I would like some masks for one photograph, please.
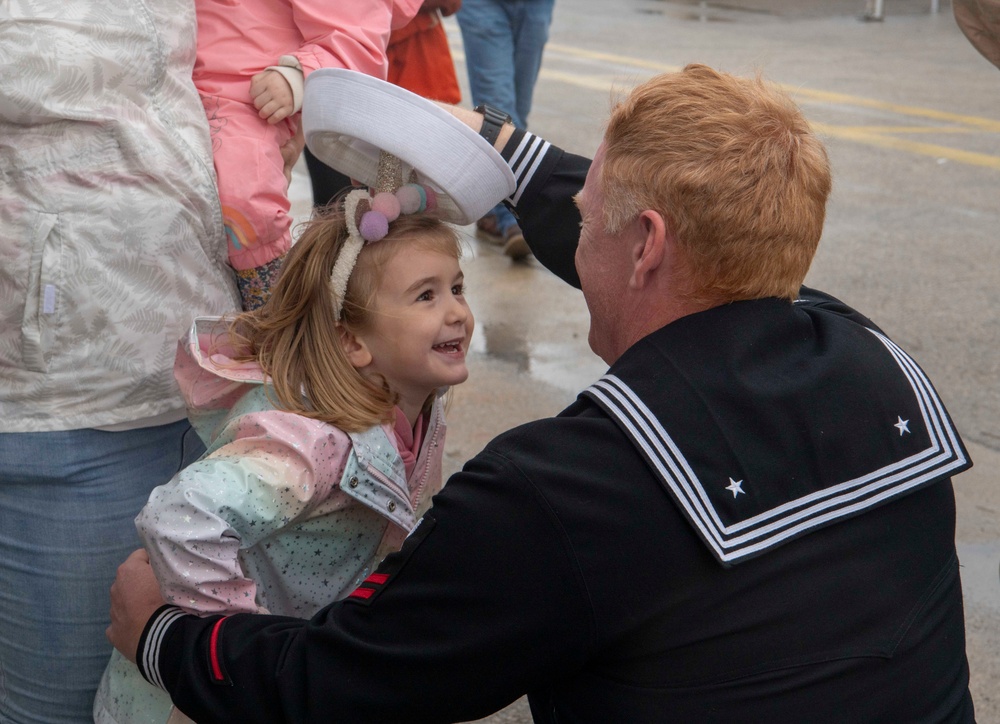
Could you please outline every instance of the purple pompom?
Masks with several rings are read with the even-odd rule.
[[[370,242],[379,240],[383,238],[387,235],[389,221],[383,213],[374,210],[365,213],[362,217],[358,230],[360,234],[365,240]]]

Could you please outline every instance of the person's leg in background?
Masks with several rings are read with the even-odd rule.
[[[488,104],[510,114],[515,125],[524,128],[526,119],[518,114],[515,69],[515,22],[518,15],[520,0],[509,2],[502,0],[463,0],[462,8],[456,13],[463,39],[472,105]],[[527,257],[530,253],[517,224],[517,220],[502,202],[477,222],[477,228],[492,241],[503,245],[505,253],[515,259]]]
[[[140,545],[133,522],[154,487],[163,484],[204,452],[204,446],[186,420],[167,425],[117,432],[88,429],[58,432],[0,434],[0,722],[80,724],[91,722],[94,693],[112,651],[104,633],[109,621],[109,590],[118,565]]]
[[[545,46],[547,42],[554,4],[554,0],[516,0],[511,3],[511,22],[514,45],[513,59],[514,67],[515,111],[510,114],[522,128],[526,128],[531,109],[534,89],[540,69]],[[512,214],[502,205],[497,217],[504,245],[504,253],[514,259],[525,258],[530,255],[530,250]]]
[[[526,126],[532,105],[533,93],[541,65],[544,49],[548,39],[555,0],[518,0],[513,5],[516,10],[516,15],[513,19],[514,55],[514,82],[517,112],[515,117],[521,119]]]
[[[489,104],[511,114],[516,125],[523,126],[524,119],[517,117],[514,69],[514,37],[511,10],[513,5],[503,0],[463,0],[462,6],[456,14],[463,41],[472,105]]]
[[[343,190],[351,186],[351,179],[346,175],[328,166],[313,155],[311,151],[306,146],[304,153],[312,186],[313,202],[314,207],[324,207]]]

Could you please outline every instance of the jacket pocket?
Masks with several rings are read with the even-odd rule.
[[[29,212],[25,230],[30,242],[30,254],[24,311],[21,326],[21,339],[22,359],[26,369],[38,372],[47,372],[46,352],[50,340],[52,324],[59,300],[61,276],[61,240],[57,230],[58,214],[35,211]]]

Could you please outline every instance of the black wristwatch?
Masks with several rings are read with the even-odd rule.
[[[492,106],[485,104],[481,104],[474,108],[474,111],[480,113],[485,117],[479,134],[492,145],[495,145],[496,140],[503,125],[512,121],[512,117],[508,114]]]

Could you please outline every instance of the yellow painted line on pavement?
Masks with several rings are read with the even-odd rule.
[[[902,115],[931,119],[972,126],[994,132],[1000,132],[1000,121],[984,118],[894,103],[835,92],[816,90],[780,83],[776,84],[788,93],[815,101],[882,110]],[[682,66],[663,64],[611,53],[593,51],[557,44],[548,44],[546,48],[577,57],[593,60],[604,61],[662,72],[677,72]]]
[[[546,51],[552,50],[585,59],[608,62],[653,70],[659,72],[678,72],[683,66],[669,65],[611,53],[592,51],[565,45],[549,43],[546,46]]]
[[[978,129],[974,129],[966,127],[952,126],[836,126],[839,128],[864,133],[919,134],[933,133],[940,134],[960,134],[979,133]]]
[[[808,89],[780,84],[778,85],[794,96],[799,96],[815,101],[882,110],[901,115],[956,123],[971,126],[991,132],[1000,132],[1000,121],[975,116],[971,116],[924,108],[899,104],[838,93]]]
[[[541,78],[557,81],[580,87],[601,91],[610,94],[616,92],[628,93],[636,84],[621,79],[596,76],[585,76],[553,70],[543,69],[539,72]]]
[[[956,162],[1000,170],[1000,155],[972,152],[945,146],[898,138],[885,134],[950,133],[1000,133],[1000,121],[984,118],[895,103],[834,92],[816,90],[779,83],[777,85],[801,103],[821,103],[851,107],[875,109],[906,117],[946,122],[952,125],[946,127],[906,126],[839,126],[821,123],[811,123],[814,128],[825,135],[867,145],[936,158],[945,158]],[[639,79],[630,80],[617,75],[585,75],[544,68],[540,72],[541,78],[611,94],[629,91]],[[573,57],[660,72],[677,72],[682,66],[665,64],[607,52],[594,51],[550,42],[545,49]],[[452,50],[457,60],[464,61],[463,52]]]
[[[883,148],[892,149],[937,158],[944,158],[957,162],[1000,170],[1000,156],[971,152],[940,145],[924,143],[877,134],[854,127],[842,127],[819,123],[811,123],[812,127],[819,133],[829,136]]]

